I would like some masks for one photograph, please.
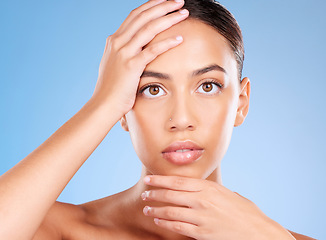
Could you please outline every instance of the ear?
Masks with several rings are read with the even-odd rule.
[[[129,131],[127,120],[126,121],[126,116],[124,115],[120,120],[121,127],[126,131]]]
[[[236,127],[241,125],[244,121],[248,113],[249,108],[250,92],[250,82],[249,78],[245,78],[241,81],[240,86],[240,91],[238,105],[237,113],[234,126]]]

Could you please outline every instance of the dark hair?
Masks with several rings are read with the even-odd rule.
[[[238,74],[240,81],[242,78],[242,73],[244,57],[244,48],[243,39],[242,35],[241,30],[236,20],[232,14],[222,5],[218,2],[213,0],[185,0],[185,3],[183,7],[189,11],[189,18],[195,19],[200,21],[213,27],[227,40],[237,62],[238,70]]]

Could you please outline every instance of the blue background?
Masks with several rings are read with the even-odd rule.
[[[223,4],[234,14],[243,30],[246,52],[244,75],[251,78],[252,87],[250,111],[245,123],[234,131],[231,144],[222,164],[223,182],[225,186],[251,199],[270,217],[289,229],[317,238],[326,238],[325,218],[326,188],[325,168],[326,164],[325,127],[326,119],[324,98],[326,86],[325,71],[326,1],[281,0],[269,1],[236,0],[232,1],[223,0]],[[98,68],[107,36],[115,32],[130,11],[144,2],[137,0],[111,1],[38,1],[7,0],[0,3],[0,65],[1,149],[0,174],[4,173],[36,148],[82,107],[92,95],[97,79]],[[58,200],[77,204],[104,197],[131,187],[139,178],[141,165],[134,151],[128,134],[117,124],[66,187]]]

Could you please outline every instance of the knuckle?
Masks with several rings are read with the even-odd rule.
[[[163,197],[166,199],[173,199],[174,197],[175,196],[173,191],[166,190],[163,194]]]
[[[106,43],[109,44],[110,44],[112,37],[112,35],[108,36],[106,39]]]
[[[178,216],[178,212],[175,210],[177,209],[169,208],[165,210],[165,215],[169,218],[176,218]]]
[[[142,51],[141,51],[138,56],[137,59],[138,59],[137,63],[139,64],[146,65],[152,61],[152,60],[156,58],[156,55],[154,55],[146,49]]]
[[[174,180],[174,186],[177,187],[183,187],[185,184],[185,179],[178,177]]]
[[[114,37],[112,35],[109,41],[110,45],[111,45],[111,49],[115,51],[119,50],[120,47],[119,42],[119,37],[114,36],[116,37]]]
[[[133,16],[137,15],[137,14],[139,10],[139,8],[136,8],[132,10],[129,14],[129,16],[133,17]]]
[[[106,50],[109,49],[110,49],[111,43],[111,36],[108,36],[106,39],[105,47],[104,52],[108,51]]]
[[[138,18],[142,18],[146,16],[146,11],[147,13],[146,9],[145,11],[140,12],[137,17]]]
[[[182,224],[177,222],[174,222],[173,225],[173,229],[178,232],[184,232],[184,228]]]
[[[200,199],[198,202],[199,207],[203,209],[210,209],[211,207],[211,203],[205,199]]]
[[[156,55],[158,51],[158,47],[155,45],[150,45],[152,46],[148,46],[147,49],[150,54],[155,55]]]
[[[144,18],[147,19],[149,18],[151,14],[150,15],[151,9],[152,8],[147,9],[143,9],[141,12],[140,10],[137,17],[140,19]]]
[[[151,24],[145,24],[142,29],[142,34],[147,33],[153,31],[155,32],[155,27]]]

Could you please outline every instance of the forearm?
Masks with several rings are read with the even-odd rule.
[[[94,100],[90,100],[86,105],[42,144],[19,163],[5,174],[0,177],[0,239],[30,239],[38,228],[48,210],[55,201],[70,180],[76,172],[96,148],[118,120],[119,116],[114,109],[114,104],[99,104]]]

